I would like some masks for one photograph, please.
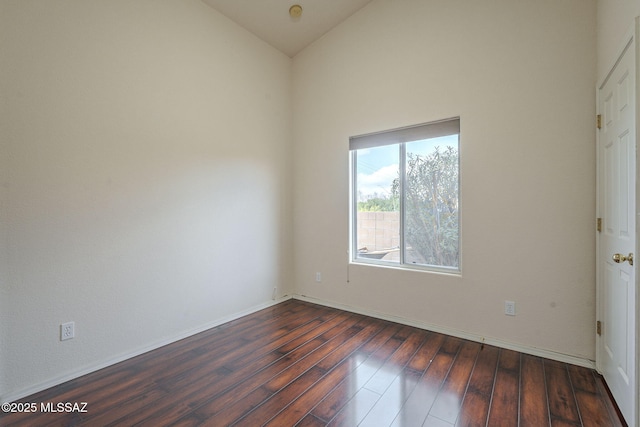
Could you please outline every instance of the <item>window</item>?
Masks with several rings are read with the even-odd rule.
[[[460,119],[456,118],[420,125],[350,138],[352,169],[351,259],[355,262],[404,266],[456,272],[460,270],[459,237],[459,151]]]

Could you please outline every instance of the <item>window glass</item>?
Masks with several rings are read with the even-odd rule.
[[[404,245],[407,263],[414,264],[450,267],[458,267],[459,236],[458,201],[458,135],[449,136],[414,142],[406,144],[405,172],[406,176],[404,192],[405,207],[404,214]]]
[[[357,165],[356,194],[357,254],[357,258],[375,259],[395,262],[399,262],[400,234],[400,215],[399,198],[393,189],[399,175],[399,154],[398,147],[394,145],[361,149],[356,152]]]

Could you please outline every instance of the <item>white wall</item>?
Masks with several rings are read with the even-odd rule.
[[[9,176],[8,170],[9,164],[8,138],[5,136],[7,131],[6,127],[7,123],[3,118],[8,116],[10,108],[4,93],[0,91],[0,396],[5,388],[6,382],[5,373],[8,368],[6,361],[8,354],[8,350],[5,345],[7,338],[7,326],[9,319],[9,312],[8,259],[8,228],[7,224],[8,212]],[[0,25],[2,22],[2,17],[4,14],[4,3],[0,3]],[[0,39],[0,48],[1,50],[4,42]],[[0,86],[4,78],[0,77]],[[0,76],[3,76],[5,71],[1,71]]]
[[[462,0],[376,0],[293,59],[294,154],[294,229],[295,279],[298,293],[316,299],[494,339],[593,360],[595,355],[595,254],[594,231],[595,191],[595,54],[596,0],[564,0],[471,2]],[[452,117],[461,116],[461,181],[462,277],[348,264],[348,137],[356,135]],[[504,300],[516,300],[517,317],[504,316]],[[315,272],[322,272],[323,283],[315,283]]]
[[[597,0],[597,60],[598,82],[603,79],[613,66],[623,47],[624,38],[626,34],[632,27],[635,17],[640,16],[640,1],[636,0]]]
[[[3,0],[0,4],[0,161],[0,206],[2,329],[0,397],[14,396],[193,331],[242,312],[270,303],[274,286],[280,296],[291,292],[291,107],[290,102],[291,60],[197,0],[94,0]],[[76,339],[59,342],[59,324],[75,320]]]

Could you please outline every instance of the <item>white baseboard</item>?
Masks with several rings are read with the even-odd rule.
[[[61,384],[68,381],[113,365],[164,346],[170,344],[231,321],[293,298],[287,295],[267,303],[261,304],[231,315],[223,317],[202,325],[194,329],[186,331],[171,337],[117,356],[102,362],[85,366],[80,369],[65,374],[61,376],[55,377],[15,392],[0,396],[0,403],[9,402],[13,402],[33,394]]]
[[[584,358],[515,343],[490,337],[486,337],[452,328],[412,320],[397,316],[390,315],[370,310],[359,308],[315,298],[299,295],[293,295],[293,298],[321,305],[385,320],[439,333],[456,337],[497,347],[516,351],[522,353],[536,356],[591,369],[596,369],[595,361]]]
[[[583,358],[514,343],[498,339],[489,338],[459,330],[413,320],[337,303],[300,295],[287,295],[276,300],[253,307],[216,320],[196,328],[144,347],[139,348],[93,365],[89,365],[77,370],[58,377],[52,378],[21,390],[0,397],[0,402],[12,402],[71,380],[148,352],[199,333],[290,299],[295,299],[394,322],[481,343],[562,362],[585,367],[595,369],[595,361]]]

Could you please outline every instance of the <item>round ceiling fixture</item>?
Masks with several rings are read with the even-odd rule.
[[[303,11],[301,6],[296,4],[296,5],[291,6],[289,10],[289,13],[292,18],[298,18],[302,15],[302,11]]]

